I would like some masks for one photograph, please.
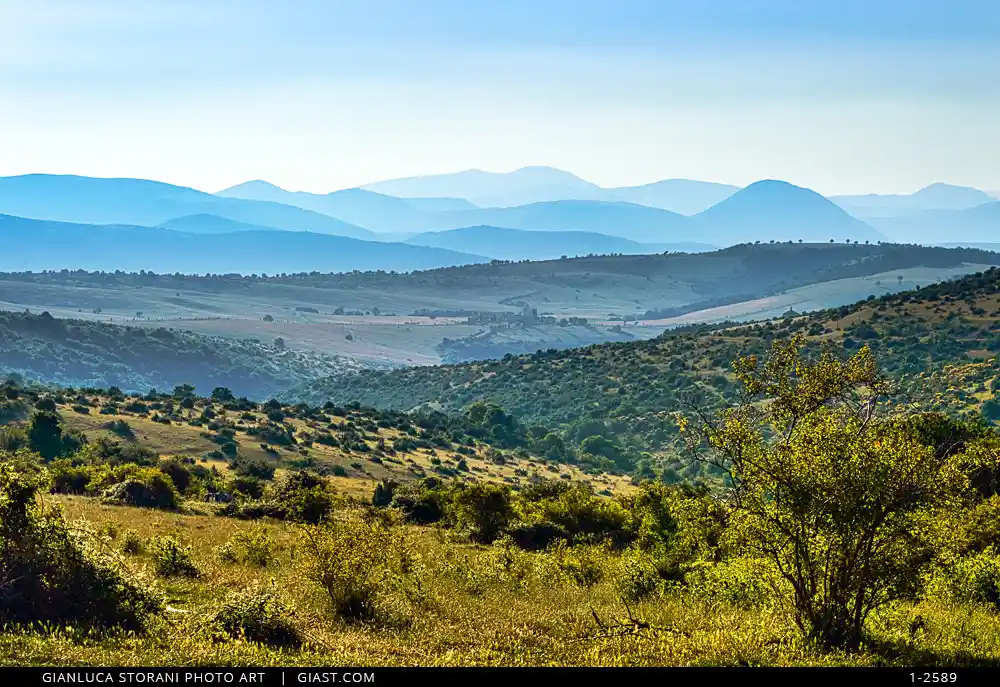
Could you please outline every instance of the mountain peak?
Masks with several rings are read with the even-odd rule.
[[[218,195],[226,194],[235,191],[285,191],[285,189],[274,184],[263,180],[251,180],[230,187],[218,192]]]
[[[813,190],[775,179],[765,179],[753,183],[695,217],[711,230],[708,236],[716,242],[734,243],[757,240],[792,240],[823,241],[831,239],[880,240],[886,238],[870,226],[856,219],[832,202]]]

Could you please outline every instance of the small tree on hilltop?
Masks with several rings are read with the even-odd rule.
[[[691,444],[700,459],[725,469],[732,481],[730,526],[726,534],[736,547],[773,561],[790,594],[797,625],[826,648],[858,649],[866,620],[875,609],[916,592],[923,567],[935,553],[929,532],[944,525],[955,511],[969,480],[961,468],[962,456],[951,450],[934,450],[915,428],[914,417],[904,415],[889,404],[890,385],[880,373],[867,346],[843,362],[828,351],[812,362],[802,357],[800,336],[787,343],[776,342],[764,363],[755,356],[740,359],[733,365],[744,392],[737,405],[714,418],[700,413]],[[687,418],[680,418],[682,430],[688,426]]]

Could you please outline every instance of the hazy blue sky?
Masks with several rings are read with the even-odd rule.
[[[743,184],[762,178],[782,178],[826,193],[909,192],[936,180],[1000,190],[1000,6],[993,0],[337,0],[0,0],[0,175],[43,172],[151,178],[213,191],[249,179],[264,178],[294,190],[328,191],[392,177],[475,168],[503,171],[534,164],[564,168],[602,185],[629,185],[678,176]]]

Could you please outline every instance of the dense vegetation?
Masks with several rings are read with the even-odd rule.
[[[130,391],[144,392],[150,389],[169,389],[180,383],[190,383],[205,394],[220,386],[231,388],[238,394],[262,399],[323,374],[336,374],[357,365],[346,360],[276,348],[255,342],[204,336],[182,330],[133,327],[83,320],[60,320],[47,314],[0,312],[0,373],[65,386],[117,387]]]
[[[914,398],[934,407],[953,395],[966,413],[978,414],[981,406],[990,418],[1000,416],[992,395],[998,383],[996,357],[1000,349],[1000,269],[835,309],[762,323],[697,326],[669,331],[653,340],[601,345],[458,365],[362,372],[332,381],[314,383],[290,395],[309,402],[331,399],[402,409],[432,406],[451,413],[479,400],[496,404],[525,423],[554,427],[567,442],[577,445],[589,437],[602,436],[630,454],[661,448],[675,436],[676,428],[664,421],[664,414],[679,410],[693,401],[704,407],[719,408],[731,401],[738,387],[729,362],[742,354],[763,353],[774,341],[800,333],[815,344],[825,343],[848,355],[866,344],[874,351],[890,375],[905,383]],[[962,387],[953,386],[960,375]]]
[[[363,665],[731,665],[790,664],[1000,665],[1000,528],[1000,434],[985,426],[902,405],[866,346],[846,359],[779,340],[766,356],[738,359],[736,405],[720,413],[691,412],[676,418],[693,458],[723,472],[721,490],[648,482],[615,497],[600,496],[585,484],[534,476],[517,484],[447,474],[382,481],[363,498],[351,498],[319,471],[292,464],[291,452],[266,465],[226,449],[227,465],[162,458],[134,442],[93,441],[62,427],[66,404],[108,400],[115,390],[48,393],[7,384],[3,397],[31,414],[4,430],[0,448],[0,601],[6,628],[0,636],[0,664]],[[217,437],[279,425],[299,438],[305,429],[333,425],[342,444],[375,417],[367,410],[248,403],[219,388],[207,400],[183,388],[147,401],[175,433],[194,420],[215,424]],[[454,450],[479,445],[484,419],[500,411],[479,405],[474,413],[447,422]],[[388,414],[367,431],[416,431],[422,419]],[[118,420],[113,429],[122,439],[135,434]]]

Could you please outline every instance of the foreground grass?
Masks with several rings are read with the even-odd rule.
[[[222,562],[215,550],[250,524],[224,518],[109,506],[88,498],[60,497],[68,518],[104,528],[110,545],[118,545],[129,528],[144,539],[167,534],[192,543],[201,577],[158,579],[170,609],[146,636],[92,634],[69,628],[10,629],[0,635],[0,665],[233,666],[655,666],[678,665],[1000,665],[1000,616],[984,608],[932,601],[893,607],[874,620],[867,650],[859,654],[824,654],[807,644],[782,609],[765,606],[744,608],[681,591],[667,592],[626,607],[615,590],[615,556],[603,557],[604,579],[587,588],[560,571],[553,555],[469,545],[440,530],[396,525],[416,560],[409,593],[395,592],[382,599],[379,622],[349,624],[333,617],[325,593],[301,573],[303,553],[296,526],[277,522],[265,525],[277,546],[274,559],[265,568]],[[302,649],[280,649],[212,635],[207,622],[229,593],[268,584],[293,608],[293,622],[307,640]],[[130,557],[138,572],[153,577],[148,553]],[[650,629],[628,630],[629,616],[649,625]]]

